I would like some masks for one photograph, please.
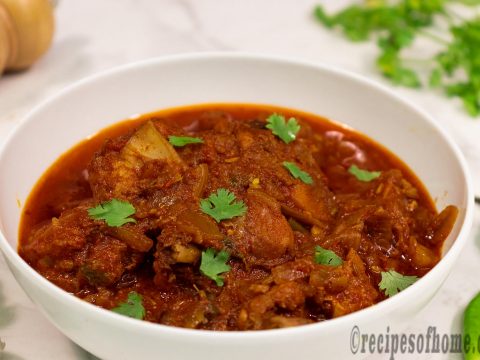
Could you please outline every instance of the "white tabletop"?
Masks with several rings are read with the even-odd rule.
[[[312,11],[315,4],[322,3],[331,9],[342,7],[348,0],[71,0],[62,0],[56,9],[57,31],[53,46],[44,58],[27,72],[4,76],[0,80],[0,144],[26,113],[31,108],[69,84],[88,75],[119,65],[147,58],[196,51],[243,51],[281,55],[330,64],[362,74],[390,86],[374,69],[376,49],[373,44],[353,44],[320,26],[313,20]],[[89,359],[93,357],[68,340],[45,319],[19,287],[0,257],[0,337],[6,344],[2,360],[42,359]],[[480,251],[480,207],[476,208],[475,226],[469,240],[454,270],[430,305],[412,321],[408,333],[425,333],[429,326],[436,326],[439,333],[460,333],[463,308],[480,289],[478,278]],[[473,120],[464,113],[459,103],[431,91],[418,91],[394,87],[396,92],[427,110],[454,138],[468,159],[479,194],[480,192],[480,120]],[[459,355],[423,355],[398,357],[399,358],[460,359]],[[428,53],[428,46],[421,46],[420,50]]]

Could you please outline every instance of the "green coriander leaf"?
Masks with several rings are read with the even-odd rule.
[[[367,9],[357,5],[353,5],[330,17],[330,27],[340,27],[347,38],[352,41],[357,42],[367,40],[376,27],[379,13],[377,9]]]
[[[143,299],[142,296],[135,292],[130,292],[128,295],[127,301],[112,309],[111,311],[115,312],[122,315],[137,319],[144,319],[145,315],[145,309],[142,302]]]
[[[378,46],[385,51],[392,51],[399,52],[403,48],[405,48],[412,44],[415,38],[415,29],[408,27],[404,27],[400,28],[392,28],[389,33],[385,36],[380,37],[378,41]]]
[[[399,56],[398,50],[388,49],[382,53],[377,60],[377,66],[383,75],[391,80],[394,84],[415,88],[421,87],[421,82],[416,73],[412,70],[404,67]]]
[[[319,21],[325,25],[327,27],[332,27],[334,23],[331,18],[331,17],[327,15],[322,6],[319,5],[315,7],[314,14],[318,21]]]
[[[466,94],[468,94],[469,90],[468,85],[463,83],[457,83],[449,85],[448,85],[445,89],[447,96],[451,97],[455,96],[462,97]]]
[[[296,136],[300,129],[300,126],[295,118],[290,118],[287,123],[284,116],[276,114],[271,114],[267,119],[268,125],[267,123],[266,128],[270,129],[274,135],[278,136],[281,139],[287,144],[295,140]]]
[[[441,86],[442,84],[442,74],[441,70],[437,68],[432,71],[430,75],[429,82],[430,87],[435,88],[437,88]]]
[[[193,144],[204,143],[203,139],[196,137],[191,137],[169,136],[168,139],[170,143],[171,144],[176,147],[182,147],[189,144]]]
[[[415,37],[415,33],[413,29],[406,27],[408,28],[397,29],[391,33],[389,38],[388,39],[392,46],[398,49],[404,48],[410,46],[413,42]]]
[[[132,223],[136,223],[135,219],[128,217],[136,213],[135,207],[128,202],[116,199],[111,200],[103,203],[93,208],[88,209],[88,213],[90,217],[96,220],[105,220],[108,226],[114,227],[118,227],[130,222]]]
[[[472,6],[480,5],[480,0],[453,0],[456,2],[461,3],[465,5]]]
[[[476,96],[471,94],[467,94],[462,97],[462,101],[465,109],[472,117],[477,117],[480,113],[480,96]]]
[[[377,62],[377,66],[384,76],[388,77],[392,77],[398,69],[399,65],[399,56],[397,51],[387,49],[378,57]]]
[[[200,207],[203,212],[211,216],[218,222],[225,219],[230,219],[239,216],[244,215],[247,210],[247,206],[245,205],[243,201],[235,201],[235,195],[226,189],[221,188],[217,190],[217,192],[212,194],[206,199],[202,199],[200,202]]]
[[[215,254],[215,249],[210,248],[202,252],[201,262],[200,269],[201,273],[208,277],[216,282],[217,286],[224,286],[224,279],[219,275],[229,271],[230,271],[231,267],[226,263],[229,258],[229,253],[223,250]]]
[[[330,250],[325,249],[319,246],[315,246],[315,262],[318,264],[334,266],[338,266],[343,264],[343,260],[334,252]]]
[[[453,76],[455,71],[460,67],[463,49],[463,45],[459,44],[453,44],[455,45],[450,45],[447,49],[441,52],[437,55],[435,59],[442,70],[449,76]]]
[[[480,57],[480,19],[478,17],[450,27],[450,33],[452,40],[436,57],[437,64],[443,71],[448,76],[443,87],[448,96],[454,96],[460,98],[467,112],[472,116],[478,116],[480,113],[480,63],[478,60]]]
[[[356,177],[359,181],[368,182],[369,182],[377,178],[381,175],[381,171],[371,171],[363,170],[359,168],[355,165],[352,165],[348,170],[348,172]]]
[[[405,289],[414,283],[418,280],[418,276],[405,276],[393,270],[389,270],[391,271],[381,273],[382,278],[379,284],[379,288],[384,291],[386,295],[390,297]]]
[[[283,164],[284,167],[289,170],[290,174],[295,178],[300,180],[307,184],[312,184],[313,182],[312,178],[311,177],[307,172],[303,171],[294,163],[285,161]]]
[[[480,339],[480,292],[471,300],[466,309],[464,314],[463,327],[463,336],[465,339],[468,335],[472,339]],[[478,349],[473,350],[471,346],[468,352],[464,347],[465,360],[480,360],[480,353]]]
[[[417,74],[412,70],[407,68],[402,67],[398,67],[395,72],[391,78],[394,83],[398,85],[400,85],[412,88],[417,88],[421,87],[421,83],[419,78]]]

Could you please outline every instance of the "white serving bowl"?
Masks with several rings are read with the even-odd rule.
[[[472,223],[473,201],[472,186],[465,161],[458,148],[427,114],[384,88],[364,78],[322,65],[268,57],[237,54],[196,54],[151,60],[119,68],[91,77],[68,88],[31,112],[10,137],[0,155],[0,245],[11,271],[25,291],[50,321],[77,344],[103,359],[170,359],[224,360],[273,358],[278,359],[338,359],[352,355],[349,342],[358,340],[350,335],[355,324],[361,332],[385,332],[387,326],[399,329],[425,307],[449,274],[467,238]],[[139,114],[181,105],[222,102],[272,104],[319,114],[353,127],[388,147],[412,168],[436,200],[439,210],[450,203],[459,206],[460,214],[455,226],[444,246],[443,257],[437,266],[415,284],[399,294],[374,306],[346,316],[316,324],[285,329],[250,332],[214,332],[176,328],[130,319],[102,309],[76,298],[46,280],[19,257],[16,250],[21,210],[17,204],[23,204],[37,180],[59,156],[74,145],[105,127],[118,121]]]

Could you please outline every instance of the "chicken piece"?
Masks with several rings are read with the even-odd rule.
[[[264,294],[257,296],[250,300],[243,310],[247,314],[243,318],[243,324],[239,324],[245,329],[260,329],[265,328],[270,321],[271,323],[271,318],[275,316],[277,310],[282,309],[288,311],[292,311],[305,303],[305,294],[302,285],[295,282],[287,282],[273,287],[269,291]],[[277,326],[269,325],[273,327],[278,327],[278,323]]]
[[[93,286],[106,286],[114,284],[115,282],[119,280],[125,270],[124,261],[128,255],[127,250],[127,246],[119,240],[109,237],[103,237],[89,249],[86,260],[80,268],[81,275],[85,277],[89,284]]]
[[[208,322],[207,316],[212,313],[213,310],[210,302],[205,299],[199,299],[194,296],[190,296],[188,297],[177,301],[168,308],[162,315],[162,323],[173,326],[177,326],[194,329],[199,327]]]
[[[246,261],[251,263],[268,265],[277,263],[294,248],[294,238],[292,229],[283,215],[282,215],[280,206],[277,201],[261,191],[255,190],[249,190],[247,194],[247,201],[248,210],[246,215],[233,221],[232,227],[230,230],[233,249]]]
[[[88,234],[97,227],[94,222],[88,215],[87,210],[92,202],[88,201],[81,205],[75,208],[64,211],[59,218],[54,218],[50,221],[44,222],[31,233],[27,241],[23,246],[21,250],[22,255],[29,263],[38,264],[41,268],[50,267],[55,267],[57,259],[73,259],[75,255],[83,250],[87,243]]]
[[[194,264],[199,260],[201,253],[197,246],[199,245],[205,248],[211,247],[217,249],[222,249],[224,237],[214,220],[197,210],[192,210],[188,209],[179,213],[177,217],[163,227],[161,234],[157,238],[157,244],[153,266],[155,273],[154,282],[160,288],[168,288],[174,275],[171,266],[177,263],[183,263]]]
[[[309,277],[310,273],[315,267],[313,261],[313,257],[308,258],[304,258],[289,262],[278,266],[272,269],[272,275],[273,279],[276,284],[280,284],[292,281],[296,281],[301,279],[305,279]]]
[[[114,197],[119,198],[129,198],[139,193],[145,188],[168,186],[181,180],[182,161],[172,146],[158,130],[150,120],[139,128],[129,139],[125,144],[124,138],[106,145],[93,159],[89,167],[89,180],[95,200],[104,200]]]
[[[326,265],[317,265],[317,268],[310,274],[310,284],[316,291],[314,299],[317,304],[323,307],[329,317],[336,317],[347,314],[372,305],[377,301],[378,295],[378,290],[372,286],[370,279],[366,272],[365,266],[362,260],[352,248],[348,254],[346,259],[341,266],[333,268]]]

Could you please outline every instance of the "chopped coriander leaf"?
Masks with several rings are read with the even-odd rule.
[[[171,144],[176,147],[182,147],[189,144],[193,144],[204,143],[203,139],[197,137],[177,136],[169,136],[168,139],[170,143]]]
[[[267,119],[268,125],[267,123],[266,128],[270,129],[274,135],[278,136],[282,140],[287,144],[295,140],[296,136],[300,129],[300,126],[295,118],[290,118],[286,123],[285,117],[281,115],[277,114],[271,114]]]
[[[368,182],[369,182],[377,178],[381,175],[381,171],[369,171],[358,168],[356,165],[352,165],[348,170],[348,172],[356,177],[359,181]]]
[[[128,217],[136,213],[136,211],[133,205],[126,201],[115,199],[111,200],[103,203],[93,208],[88,209],[88,213],[90,217],[96,220],[105,220],[108,226],[114,227],[118,227],[130,222],[132,223],[136,223],[135,219]]]
[[[392,296],[405,289],[414,283],[418,280],[418,276],[405,276],[393,270],[388,271],[380,273],[382,278],[379,284],[379,288],[384,291],[387,296]]]
[[[295,178],[300,180],[307,184],[312,184],[313,182],[312,178],[311,177],[307,172],[303,171],[294,163],[285,161],[283,164],[284,167],[289,170],[290,174]]]
[[[334,252],[330,250],[325,249],[319,246],[315,246],[315,255],[314,257],[317,264],[327,265],[334,266],[338,266],[343,264],[343,260]]]
[[[201,273],[216,282],[217,286],[224,286],[224,279],[219,275],[229,271],[230,271],[231,267],[226,263],[229,258],[229,253],[223,250],[215,254],[215,249],[210,248],[202,252],[201,262],[200,269]]]
[[[112,311],[122,315],[137,319],[144,319],[145,315],[145,309],[143,305],[143,300],[142,296],[135,292],[130,292],[128,295],[127,302],[121,303],[116,307],[111,310]]]
[[[203,212],[209,215],[219,222],[225,219],[230,219],[234,217],[244,215],[247,210],[247,206],[245,205],[243,201],[236,201],[235,195],[226,189],[221,188],[217,190],[217,192],[212,194],[206,199],[202,199],[200,202],[200,207]]]

